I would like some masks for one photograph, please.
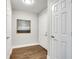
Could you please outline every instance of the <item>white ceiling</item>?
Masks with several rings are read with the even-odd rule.
[[[23,0],[11,0],[11,2],[13,10],[16,10],[27,11],[35,13],[40,13],[43,9],[47,8],[47,0],[34,0],[34,4],[30,5],[25,4],[24,5]]]

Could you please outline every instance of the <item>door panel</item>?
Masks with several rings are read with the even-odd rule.
[[[61,32],[62,34],[66,34],[67,30],[65,29],[67,29],[66,26],[67,23],[65,22],[67,21],[66,18],[66,13],[65,12],[61,14]]]
[[[50,18],[52,22],[51,23],[51,40],[49,40],[53,43],[51,43],[51,47],[50,47],[52,51],[51,51],[50,55],[52,56],[49,58],[54,59],[71,59],[71,41],[72,43],[71,38],[71,31],[72,33],[71,28],[71,21],[72,23],[71,18],[71,0],[59,0],[55,1],[55,0],[49,4],[51,9],[50,12],[51,18]]]
[[[59,30],[58,26],[59,28],[58,23],[59,25],[59,17],[60,16],[56,15],[55,16],[54,24],[55,22],[54,26],[54,30],[56,34],[57,33],[59,32],[58,28]]]

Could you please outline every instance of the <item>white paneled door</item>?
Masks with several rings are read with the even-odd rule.
[[[53,42],[51,44],[51,54],[50,52],[51,56],[51,59],[71,59],[71,51],[72,53],[71,44],[71,33],[72,35],[71,26],[72,28],[71,24],[72,20],[71,22],[71,4],[72,4],[71,0],[59,0],[51,2],[50,7],[51,5],[51,33],[52,31],[51,36],[51,40],[49,41]]]

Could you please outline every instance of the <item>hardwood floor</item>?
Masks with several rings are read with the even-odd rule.
[[[40,45],[36,45],[36,46],[25,47],[13,49],[10,59],[47,59],[47,50],[46,50],[42,47]]]

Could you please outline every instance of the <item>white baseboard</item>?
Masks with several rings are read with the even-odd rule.
[[[47,59],[50,59],[50,57],[51,56],[47,55]]]
[[[8,55],[6,55],[6,59],[10,59],[10,57],[12,53],[12,48],[11,48]]]
[[[31,44],[26,44],[17,46],[11,47],[13,48],[17,48],[26,47],[35,45],[39,45],[39,43],[35,43]]]
[[[12,47],[10,50],[10,56],[12,53]]]
[[[41,46],[48,51],[48,49],[42,45],[40,43],[39,45]]]

